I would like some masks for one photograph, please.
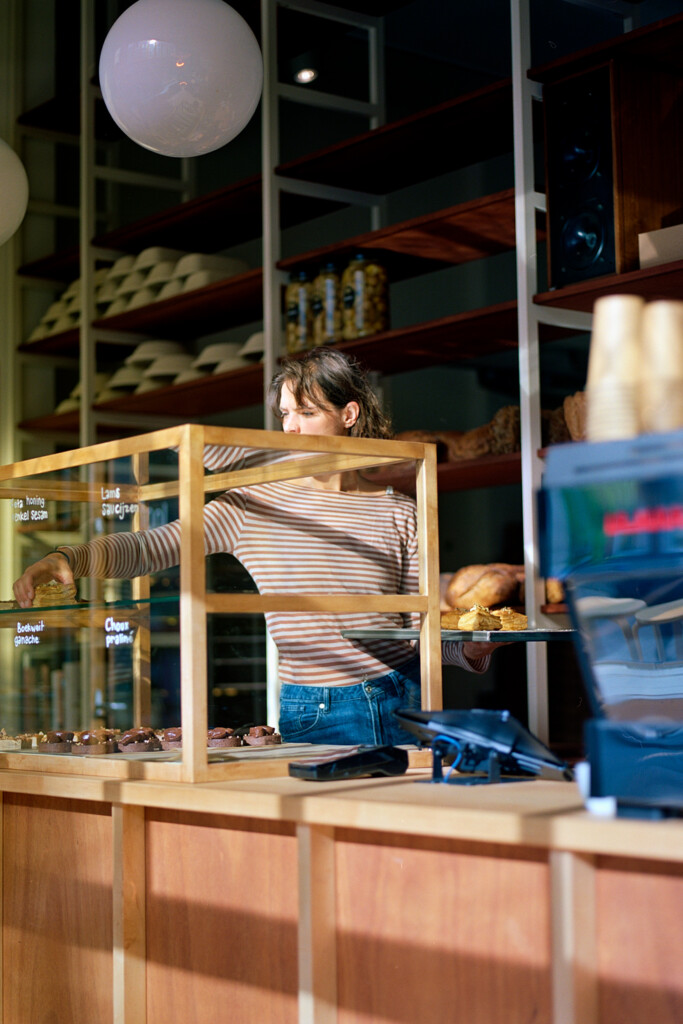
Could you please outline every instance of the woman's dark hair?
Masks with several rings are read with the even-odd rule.
[[[298,405],[302,405],[304,399],[318,408],[330,408],[342,409],[351,401],[359,404],[359,416],[350,431],[350,436],[376,438],[391,438],[393,434],[390,422],[381,409],[377,397],[368,380],[366,372],[355,359],[331,348],[319,347],[308,352],[301,358],[286,360],[271,381],[267,399],[269,407],[279,418],[282,388],[287,383]]]

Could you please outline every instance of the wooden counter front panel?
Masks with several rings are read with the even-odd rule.
[[[148,811],[146,824],[147,1024],[206,1024],[210,1021],[231,1020],[246,1024],[296,1024],[298,1017],[297,930],[298,907],[296,834],[294,825],[251,821],[239,818],[168,811]]]
[[[668,864],[611,858],[598,858],[596,877],[596,928],[597,932],[599,1020],[605,1024],[627,1024],[645,1022],[660,1024],[679,1024],[683,1019],[683,968],[681,957],[683,946],[683,865]]]
[[[3,1021],[13,1024],[108,1024],[113,1018],[112,975],[112,837],[110,805],[83,801],[3,794]]]
[[[413,1024],[420,1021],[466,1021],[470,1024],[549,1022],[551,1018],[549,871],[544,855],[525,849],[423,839],[337,833],[337,932],[339,1024],[359,1024],[377,1020],[385,1024]]]

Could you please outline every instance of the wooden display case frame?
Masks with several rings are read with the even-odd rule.
[[[421,443],[339,437],[286,435],[278,432],[186,424],[150,433],[32,459],[0,468],[0,499],[26,494],[25,478],[131,456],[139,483],[125,486],[125,500],[139,504],[134,529],[146,528],[146,501],[178,497],[180,525],[180,652],[182,748],[177,761],[129,759],[123,755],[92,757],[11,752],[0,753],[0,767],[80,775],[188,782],[286,774],[286,757],[260,757],[257,750],[247,759],[233,758],[210,763],[206,743],[207,719],[207,615],[218,613],[255,613],[271,611],[326,611],[338,614],[358,610],[359,600],[366,611],[419,612],[422,707],[442,707],[436,455],[435,446]],[[419,594],[358,595],[349,593],[309,594],[207,593],[202,512],[206,495],[249,484],[406,463],[415,463],[415,492],[418,522]],[[209,473],[203,466],[203,449],[210,445],[311,453],[311,458],[283,460],[264,466]],[[134,714],[142,718],[150,707],[150,678],[144,667],[149,658],[149,643],[145,644],[144,627],[134,662]],[[169,482],[147,482],[145,464],[148,453],[166,449],[178,449],[178,480]],[[40,484],[40,493],[53,497],[77,496],[81,500],[100,499],[99,484],[61,482]],[[132,601],[149,595],[148,577],[138,578]],[[41,610],[41,616],[73,616],[74,611]],[[22,480],[21,489],[13,489],[11,481]],[[96,625],[102,613],[84,623]]]

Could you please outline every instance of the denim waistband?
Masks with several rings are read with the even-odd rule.
[[[415,657],[382,676],[352,684],[324,687],[306,684],[283,684],[279,700],[313,701],[327,706],[331,703],[358,700],[360,690],[367,694],[374,689],[400,694],[402,685],[406,677],[419,682],[419,657]]]

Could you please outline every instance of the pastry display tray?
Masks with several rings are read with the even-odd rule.
[[[572,639],[575,630],[568,628],[556,628],[552,629],[530,629],[514,631],[494,630],[481,630],[473,631],[441,629],[442,640],[468,642],[545,642]],[[419,638],[420,633],[417,628],[356,628],[342,631],[343,636],[350,639],[390,639],[411,640]]]

